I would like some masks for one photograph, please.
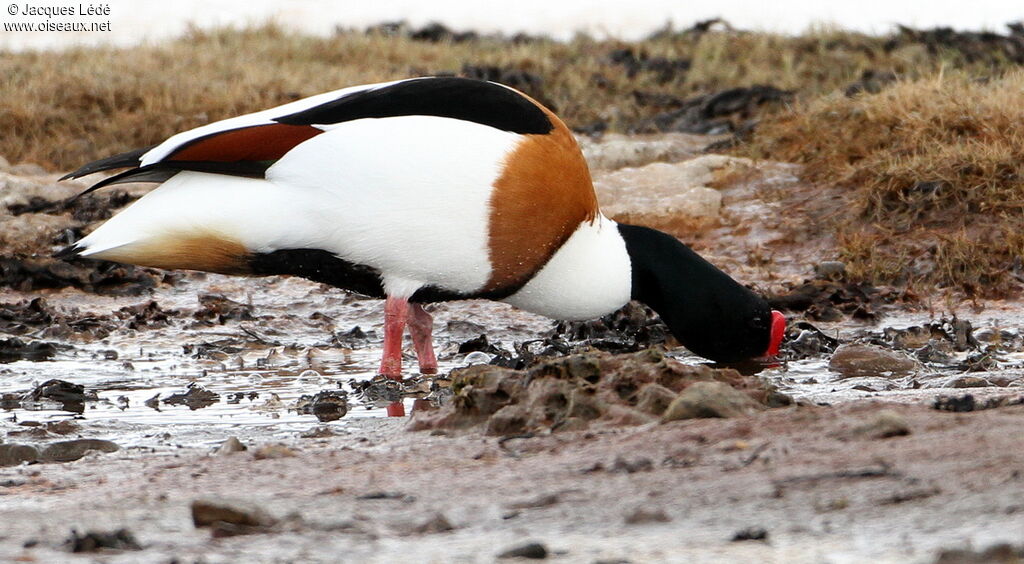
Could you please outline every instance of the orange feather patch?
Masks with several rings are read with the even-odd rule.
[[[548,134],[529,134],[507,158],[502,174],[495,183],[492,195],[489,228],[489,244],[492,274],[484,289],[490,291],[522,285],[546,264],[549,259],[576,230],[582,222],[594,220],[598,213],[598,206],[587,164],[571,132],[553,113],[544,109],[555,128]]]
[[[280,124],[275,123],[241,128],[213,134],[191,141],[171,154],[164,160],[177,161],[208,161],[225,162],[248,161],[271,161],[279,159],[297,145],[323,132],[315,127]]]
[[[93,255],[91,257],[119,262],[170,270],[182,269],[229,274],[248,274],[250,270],[248,260],[250,253],[241,243],[215,233],[198,231],[193,233],[170,233],[132,243]]]

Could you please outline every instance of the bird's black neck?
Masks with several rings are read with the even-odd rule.
[[[632,298],[647,304],[661,316],[680,343],[698,355],[720,362],[731,362],[745,360],[764,354],[769,345],[771,326],[771,309],[765,301],[704,259],[674,237],[650,228],[620,224],[618,227],[630,256],[632,277]]]

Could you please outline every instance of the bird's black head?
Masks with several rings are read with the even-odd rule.
[[[697,355],[719,362],[737,362],[776,354],[784,332],[785,322],[781,314],[772,310],[763,299],[702,258],[673,236],[650,228],[620,224],[619,228],[631,259],[632,277],[632,298],[645,303],[660,315],[679,342]]]

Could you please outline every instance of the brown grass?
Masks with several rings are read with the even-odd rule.
[[[798,92],[797,107],[768,117],[758,129],[752,145],[739,149],[746,154],[805,163],[807,180],[846,186],[850,214],[834,219],[844,257],[854,275],[880,282],[938,283],[988,295],[1012,289],[1024,241],[1021,227],[1024,102],[1024,79],[1019,72],[985,82],[971,77],[999,76],[1013,65],[1002,46],[991,46],[975,38],[963,44],[939,44],[925,36],[873,37],[824,28],[798,37],[743,32],[675,33],[636,43],[579,38],[565,43],[546,41],[515,42],[493,38],[432,43],[376,33],[342,32],[326,39],[295,35],[271,26],[237,31],[193,32],[179,40],[160,45],[129,48],[81,48],[60,52],[0,53],[0,154],[13,162],[35,162],[56,171],[66,171],[97,158],[159,142],[171,134],[212,121],[349,85],[440,73],[472,73],[472,67],[494,67],[505,73],[527,73],[540,81],[513,84],[552,106],[571,128],[602,122],[621,132],[643,118],[675,108],[683,98],[729,88],[765,84]],[[899,76],[901,82],[876,94],[847,98],[841,93],[868,71]],[[625,48],[642,65],[631,70],[610,55]]]
[[[849,214],[835,219],[844,256],[855,274],[880,282],[916,282],[955,286],[980,295],[998,295],[1019,286],[1013,271],[1024,247],[1024,114],[1024,72],[1017,71],[989,80],[976,80],[961,72],[902,82],[875,95],[826,96],[767,119],[758,130],[752,144],[744,150],[747,154],[807,164],[803,176],[810,181],[848,187]]]
[[[976,67],[954,52],[931,54],[919,45],[894,48],[881,38],[824,29],[799,37],[733,32],[669,35],[637,44],[581,38],[565,43],[538,41],[521,43],[485,38],[473,41],[429,43],[400,36],[343,32],[327,39],[296,35],[271,26],[239,31],[193,32],[182,39],[161,45],[126,48],[82,48],[61,52],[0,53],[0,132],[0,154],[13,162],[35,162],[56,170],[68,170],[94,159],[157,142],[176,132],[212,121],[349,85],[444,72],[460,73],[466,65],[482,65],[535,74],[542,82],[532,94],[551,104],[572,128],[604,120],[612,130],[624,130],[632,121],[670,108],[638,104],[633,92],[659,94],[671,100],[731,87],[768,84],[813,95],[844,88],[868,69],[880,69],[911,77],[931,74],[943,66]],[[646,67],[632,74],[608,56],[616,49],[630,49],[639,60],[690,61],[690,70],[664,73]]]

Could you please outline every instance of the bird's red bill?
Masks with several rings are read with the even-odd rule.
[[[785,333],[786,321],[782,313],[776,310],[772,310],[772,317],[769,347],[764,356],[771,357],[778,355],[781,343]]]

